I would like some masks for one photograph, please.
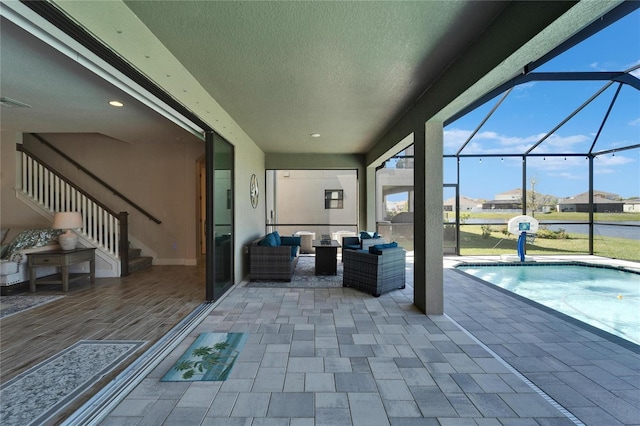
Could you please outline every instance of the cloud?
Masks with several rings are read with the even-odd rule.
[[[617,172],[613,169],[607,168],[598,168],[594,170],[594,175],[607,175],[614,174]]]
[[[527,165],[531,170],[535,170],[547,173],[554,176],[560,176],[564,173],[570,173],[566,170],[572,170],[581,168],[586,171],[588,166],[588,162],[586,158],[582,156],[574,156],[562,157],[554,156],[552,157],[531,157],[527,159]],[[635,162],[633,158],[625,156],[619,153],[615,155],[608,154],[599,156],[594,159],[595,171],[604,170],[601,174],[607,174],[614,173],[617,168],[624,165]]]
[[[562,173],[550,173],[548,174],[549,176],[561,179],[572,180],[577,180],[582,181],[585,179],[585,175],[581,174],[577,174],[568,172],[564,172]]]
[[[544,133],[537,134],[526,136],[513,136],[505,135],[492,131],[483,131],[477,133],[471,141],[465,148],[463,154],[521,154],[525,152],[544,137]],[[555,152],[575,152],[572,147],[578,144],[582,144],[593,139],[585,135],[577,135],[561,136],[555,133],[545,140],[535,151],[536,153]],[[444,143],[447,148],[458,149],[468,138],[472,132],[468,130],[458,129],[444,130]]]
[[[557,157],[531,157],[527,159],[527,164],[530,169],[534,170],[538,170],[549,173],[551,175],[556,175],[560,176],[564,173],[568,173],[567,170],[569,169],[582,167],[585,170],[587,170],[588,163],[585,157]]]
[[[625,69],[630,69],[638,66],[639,64],[640,66],[640,59],[626,66]],[[637,78],[640,78],[640,68],[638,68],[634,70],[629,73]]]
[[[640,126],[640,117],[633,120],[628,123],[631,126]]]
[[[598,63],[599,62],[594,62],[590,64],[589,63],[589,67],[594,69],[598,71],[601,71],[602,69]]]
[[[611,167],[614,166],[618,166],[627,164],[635,162],[635,160],[622,154],[615,155],[609,154],[597,156],[595,160],[597,165],[602,165]]]
[[[471,134],[473,132],[469,130],[455,129],[449,130],[444,130],[443,135],[444,142],[444,146],[457,149],[462,146],[462,145],[468,138]]]

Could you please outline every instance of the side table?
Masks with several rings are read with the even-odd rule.
[[[95,281],[95,248],[78,248],[73,250],[57,250],[29,253],[28,255],[28,263],[30,283],[30,292],[36,292],[36,284],[62,284],[63,292],[68,292],[69,283],[89,276],[93,284]],[[36,268],[40,266],[54,266],[60,268],[60,274],[36,279]],[[69,273],[69,266],[83,262],[89,262],[90,269],[90,273]]]

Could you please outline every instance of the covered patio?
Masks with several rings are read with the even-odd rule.
[[[55,416],[65,424],[158,424],[280,424],[286,425],[379,424],[521,424],[632,424],[638,417],[639,349],[618,344],[616,340],[498,291],[450,268],[461,261],[487,261],[491,258],[444,257],[445,315],[424,315],[412,304],[412,285],[376,298],[356,290],[340,288],[252,288],[243,283],[232,289],[218,302],[196,308],[198,320],[191,319],[188,327],[175,316],[176,327],[165,335],[129,334],[125,337],[148,339],[147,349],[160,340],[173,342],[159,350],[138,354],[126,363],[145,367],[138,371],[121,370],[92,388]],[[32,344],[29,353],[36,356],[26,366],[19,357],[3,356],[3,382],[66,347],[65,342],[96,338],[95,332],[86,327],[59,327],[55,325],[74,321],[69,308],[90,295],[109,307],[116,321],[121,305],[130,311],[129,324],[144,323],[145,309],[133,310],[131,304],[142,303],[120,298],[114,290],[125,283],[98,279],[98,283],[71,291],[65,298],[2,320],[3,330],[15,323],[31,324],[34,318],[48,318],[38,324],[40,349]],[[201,332],[249,332],[249,338],[228,379],[223,382],[160,383],[161,378]],[[175,283],[173,276],[197,273],[196,268],[151,268],[145,278],[149,291],[144,306],[167,300],[167,295],[150,290]],[[591,262],[612,261],[592,256],[570,258]],[[411,285],[413,260],[409,256],[406,275]],[[183,285],[202,286],[195,280],[183,280]],[[16,336],[10,336],[17,351],[21,344]],[[8,336],[3,332],[3,350]],[[101,322],[109,320],[102,311]]]

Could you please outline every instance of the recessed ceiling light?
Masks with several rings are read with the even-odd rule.
[[[309,135],[311,136],[309,137],[315,138],[319,138],[321,135],[318,133],[313,133]]]
[[[113,100],[109,102],[110,105],[116,107],[122,107],[125,105],[122,102]]]

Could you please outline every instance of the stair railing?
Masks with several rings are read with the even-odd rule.
[[[131,200],[86,168],[53,145],[38,134],[32,133],[31,135],[41,143],[53,151],[68,162],[91,178],[96,182],[111,192],[115,196],[126,202],[126,203],[157,224],[161,224],[162,222]]]
[[[63,211],[76,211],[81,213],[83,218],[83,226],[80,233],[94,244],[120,260],[121,270],[121,276],[129,275],[128,218],[128,212],[115,212],[65,177],[51,166],[31,152],[21,144],[16,144],[16,150],[20,155],[21,173],[17,189],[51,213]]]

